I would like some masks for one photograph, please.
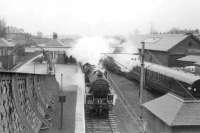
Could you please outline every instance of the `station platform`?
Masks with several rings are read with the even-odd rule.
[[[75,133],[75,126],[76,110],[77,95],[77,91],[62,91],[62,95],[66,96],[66,102],[63,103],[63,114],[62,127],[61,129],[60,114],[61,116],[60,111],[61,109],[60,102],[56,113],[57,114],[53,119],[52,125],[49,129],[42,131],[38,132],[41,133]],[[76,86],[70,86],[71,89],[75,89],[78,87]]]
[[[85,123],[84,102],[84,97],[85,87],[84,76],[79,66],[77,65],[70,65],[56,64],[55,66],[56,72],[55,70],[55,75],[56,79],[59,84],[61,93],[66,96],[66,101],[63,105],[63,124],[62,129],[59,129],[60,125],[60,106],[61,108],[60,104],[54,119],[53,120],[52,125],[49,129],[42,131],[38,132],[41,133],[85,133]],[[38,64],[28,63],[24,65],[19,69],[18,68],[18,72],[35,73],[40,74],[44,74],[47,72],[46,69],[47,68],[45,64]]]

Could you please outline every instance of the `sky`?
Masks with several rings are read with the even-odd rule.
[[[132,33],[136,30],[140,30],[140,33],[145,33],[149,32],[151,27],[160,32],[166,31],[174,27],[185,28],[189,29],[192,28],[200,28],[200,0],[0,0],[0,18],[2,18],[6,21],[7,25],[15,26],[19,28],[23,28],[26,32],[33,33],[33,34],[39,31],[43,32],[43,34],[51,34],[52,32],[56,32],[59,34],[68,34],[91,35],[102,35],[123,34],[127,34]]]

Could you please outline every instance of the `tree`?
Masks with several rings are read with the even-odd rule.
[[[6,24],[4,20],[2,19],[0,19],[0,37],[6,37]]]
[[[174,34],[181,34],[190,33],[195,34],[199,34],[199,29],[180,29],[175,27],[175,28],[170,29],[167,33]]]

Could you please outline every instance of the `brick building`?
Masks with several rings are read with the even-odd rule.
[[[145,113],[150,113],[150,115],[149,116],[148,114],[146,118],[144,113],[144,117],[146,124],[147,133],[199,133],[200,131],[200,100],[184,100],[172,94],[169,93],[165,95],[151,101],[144,103],[143,106],[146,110],[144,111],[148,111]]]
[[[188,53],[188,49],[200,49],[200,40],[196,37],[191,34],[154,34],[150,35],[136,35],[132,37],[132,41],[139,50],[140,52],[141,46],[141,42],[143,41],[147,42],[145,44],[145,61],[147,61],[163,65],[171,67],[178,67],[184,65],[182,61],[181,63],[179,60],[176,59],[186,56]]]

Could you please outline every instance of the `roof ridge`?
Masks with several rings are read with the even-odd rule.
[[[178,95],[170,93],[167,94],[181,102],[184,102],[184,99],[180,98]]]
[[[184,100],[177,96],[170,93],[169,92],[170,96],[171,96],[181,102],[181,106],[179,106],[178,110],[174,116],[174,118],[170,124],[170,125],[174,125],[174,123],[178,115],[176,114],[179,114],[180,110],[182,107],[184,103]]]
[[[175,116],[173,120],[172,121],[171,125],[175,125],[176,122],[174,121],[178,118],[178,114],[182,111],[180,111],[183,107],[184,104],[189,103],[200,103],[200,100],[187,100],[181,99],[181,98],[176,96],[172,94],[169,94],[173,97],[176,98],[176,99],[181,101],[181,105],[178,110],[178,111]]]
[[[175,119],[176,120],[179,113],[180,113],[180,109],[181,109],[184,103],[183,101],[181,104],[181,105],[176,113],[174,118],[171,123],[172,127],[175,123]]]

